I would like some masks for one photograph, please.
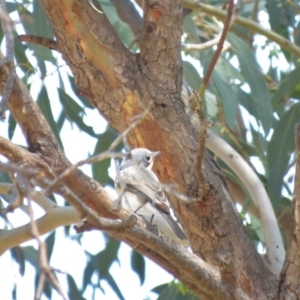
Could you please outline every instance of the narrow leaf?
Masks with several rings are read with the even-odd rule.
[[[95,265],[101,276],[101,278],[104,278],[109,272],[109,270],[113,262],[118,260],[117,254],[120,246],[120,241],[112,237],[109,237],[109,239],[105,249],[100,252],[95,256],[93,258]]]
[[[34,30],[34,34],[52,39],[54,39],[54,32],[51,24],[44,11],[39,0],[34,0],[33,3],[33,12]]]
[[[23,249],[19,246],[17,246],[11,249],[11,254],[14,259],[19,265],[19,271],[22,276],[24,275],[25,271],[25,261],[24,256],[22,250]]]
[[[136,252],[137,251],[132,250],[131,255],[131,264],[132,268],[137,274],[139,277],[141,286],[144,282],[145,278],[145,260],[143,256]]]
[[[83,274],[83,283],[82,292],[86,292],[85,291],[87,287],[91,282],[92,277],[95,270],[95,268],[93,262],[94,261],[89,261],[87,264]]]
[[[62,149],[63,149],[63,145],[61,140],[60,137],[56,123],[53,116],[51,107],[47,91],[44,85],[43,86],[38,96],[38,98],[37,102],[42,112],[51,128],[58,142]]]
[[[268,161],[268,184],[267,189],[272,202],[273,206],[276,212],[279,205],[281,196],[281,191],[283,183],[283,179],[286,172],[290,157],[292,153],[295,149],[294,140],[294,128],[296,123],[300,122],[300,105],[298,102],[288,110],[282,117],[276,125],[271,139],[268,145],[267,157]]]
[[[187,61],[183,61],[183,69],[185,78],[188,84],[192,89],[197,90],[200,88],[201,80],[200,76],[198,72],[194,66],[189,62]]]
[[[226,121],[229,127],[233,128],[233,127],[235,123],[237,114],[238,102],[232,89],[229,83],[225,82],[221,77],[218,72],[218,71],[217,67],[213,72],[212,77],[213,83],[218,93],[219,99],[221,100],[221,104],[224,112]]]
[[[197,30],[198,30],[194,21],[190,15],[188,15],[184,18],[183,25],[183,29],[190,37],[193,43],[200,44],[201,42],[201,41],[197,32]]]
[[[8,122],[8,136],[10,140],[11,140],[15,131],[16,125],[17,124],[12,114],[10,112]]]
[[[296,88],[299,83],[300,73],[300,66],[298,65],[297,67],[286,76],[284,80],[282,80],[277,90],[274,94],[271,101],[274,109],[278,108],[278,106],[282,105],[286,102],[281,100],[285,97],[290,97],[290,96]]]
[[[264,129],[266,136],[268,133],[272,126],[273,118],[272,113],[273,113],[271,104],[270,97],[263,75],[262,75],[251,51],[247,45],[244,41],[233,34],[229,34],[228,37],[233,49],[233,52],[237,55],[239,62],[242,74],[246,81],[249,85],[251,90],[251,94],[260,120]]]
[[[86,97],[79,95],[78,94],[77,88],[75,84],[74,79],[72,76],[68,75],[69,82],[72,89],[74,93],[84,106],[89,108],[94,109],[94,107],[91,103]]]
[[[77,286],[77,285],[74,279],[71,275],[67,274],[68,289],[69,290],[68,295],[70,299],[83,300],[86,298],[83,298],[81,293]]]
[[[64,91],[62,89],[58,88],[58,92],[60,101],[64,109],[64,111],[67,117],[70,122],[74,122],[79,128],[81,130],[93,137],[98,137],[95,133],[92,127],[85,124],[83,120],[83,117],[85,113],[83,107],[82,107],[72,98]]]
[[[48,261],[50,261],[54,246],[55,242],[55,231],[54,231],[46,238],[45,242],[47,246],[47,257]]]
[[[108,169],[110,165],[110,159],[107,159],[96,163],[92,165],[93,178],[103,185],[105,185],[109,180]],[[93,155],[99,154],[107,150],[113,141],[117,137],[117,133],[109,127],[108,127],[106,131],[103,134],[99,135],[97,145],[96,143],[95,149]]]
[[[112,274],[107,274],[105,278],[105,279],[110,286],[117,295],[119,300],[125,300],[125,299],[120,290],[114,279],[111,275]]]
[[[162,291],[157,299],[158,300],[172,299],[176,300],[177,290],[175,285],[171,285],[173,286],[169,286]]]
[[[39,270],[39,258],[38,251],[34,248],[31,246],[26,246],[28,247],[23,247],[23,249],[22,249],[25,260],[29,262],[36,270]]]

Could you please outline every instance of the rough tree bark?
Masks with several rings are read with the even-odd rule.
[[[152,103],[151,113],[127,136],[132,147],[144,147],[163,152],[155,166],[155,171],[162,182],[175,184],[179,192],[193,198],[198,197],[199,184],[195,168],[198,149],[198,136],[185,112],[181,97],[182,72],[181,51],[181,43],[182,9],[180,0],[144,1],[144,17],[142,31],[140,38],[140,54],[133,54],[122,43],[107,20],[106,16],[95,11],[88,1],[62,0],[40,0],[55,32],[58,49],[72,70],[79,92],[89,97],[92,103],[114,128],[121,133],[131,124],[131,118],[142,113]],[[169,195],[171,204],[183,227],[188,236],[194,254],[179,246],[175,246],[137,227],[120,231],[108,229],[108,233],[126,242],[139,252],[147,256],[171,273],[185,284],[202,299],[274,299],[278,295],[279,285],[274,276],[268,269],[257,252],[238,216],[221,178],[214,170],[214,163],[206,155],[202,167],[206,183],[209,187],[207,195],[198,201],[184,202],[179,200],[173,195]],[[26,137],[30,153],[26,151],[21,155],[12,157],[8,150],[2,149],[9,159],[17,163],[34,164],[34,157],[41,160],[47,176],[59,175],[70,165],[56,141],[40,111],[21,82],[17,80],[9,104],[10,109]],[[115,219],[128,217],[128,213],[124,211],[112,212],[110,198],[99,184],[81,172],[77,171],[63,179],[64,184],[87,206],[97,212],[98,216]],[[2,89],[7,78],[7,74],[1,66],[0,84]],[[210,270],[204,262],[216,269]]]

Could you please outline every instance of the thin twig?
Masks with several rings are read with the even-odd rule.
[[[199,186],[198,193],[201,198],[205,196],[206,192],[205,178],[202,172],[202,163],[205,152],[206,125],[206,124],[203,112],[202,101],[201,99],[203,98],[205,90],[207,86],[216,63],[222,51],[223,45],[230,27],[232,15],[233,15],[234,2],[233,0],[229,0],[228,8],[227,17],[224,23],[224,27],[221,34],[217,48],[214,54],[207,71],[204,77],[199,90],[199,94],[194,92],[194,96],[198,101],[196,110],[198,114],[200,121],[199,142],[199,146],[196,165],[196,175],[199,182]]]
[[[32,191],[30,195],[32,200],[37,204],[46,212],[47,212],[52,209],[57,207],[57,204],[54,202],[49,198],[41,194],[41,192],[36,191]],[[0,194],[4,194],[13,195],[13,194],[15,190],[15,184],[7,183],[0,183]]]
[[[47,251],[47,247],[45,242],[40,239],[40,236],[39,231],[34,218],[34,214],[31,203],[30,197],[27,197],[28,203],[28,212],[30,217],[30,221],[32,234],[34,236],[38,243],[39,247],[39,258],[41,274],[40,274],[38,286],[34,299],[37,300],[41,298],[43,289],[44,288],[45,278],[47,277],[53,286],[54,288],[62,298],[62,299],[67,300],[67,298],[64,294],[61,287],[59,282],[54,274],[54,269],[49,266],[48,262]]]
[[[254,0],[254,4],[252,12],[251,19],[254,21],[252,22],[257,22],[257,16],[258,10],[259,0]],[[250,47],[253,48],[254,35],[252,30],[249,30],[248,36],[249,36],[250,43]]]
[[[7,108],[7,103],[10,97],[16,77],[16,72],[14,64],[14,41],[13,30],[14,26],[12,21],[8,15],[6,7],[5,0],[0,0],[0,15],[1,23],[6,43],[6,57],[5,62],[9,68],[9,75],[4,88],[0,105],[0,119],[5,119],[5,112]]]
[[[298,16],[300,13],[300,7],[292,1],[290,0],[285,0],[294,10]]]
[[[204,92],[207,86],[212,73],[216,63],[222,51],[223,45],[225,40],[231,24],[231,20],[233,13],[234,4],[234,0],[229,0],[226,20],[224,22],[224,27],[221,34],[219,44],[218,42],[217,48],[214,54],[210,64],[201,84],[199,91],[199,96],[201,100],[202,96],[203,98]]]
[[[4,212],[5,214],[9,212],[13,212],[16,208],[20,207],[23,203],[24,197],[21,188],[18,183],[14,175],[15,174],[9,173],[10,177],[15,187],[17,192],[17,196],[15,200],[11,203],[8,206],[5,210]]]
[[[202,51],[212,47],[219,43],[220,39],[220,35],[204,43],[198,44],[183,44],[182,46],[183,50],[198,51]]]
[[[26,169],[12,163],[6,163],[0,162],[0,170],[4,171],[9,172],[10,177],[15,187],[17,192],[17,196],[15,200],[11,203],[8,206],[3,212],[5,214],[9,212],[13,212],[16,208],[20,207],[23,203],[23,198],[24,198],[23,194],[22,189],[16,177],[17,176],[19,177],[19,181],[22,181],[26,186],[26,184],[30,185],[30,180],[35,176],[39,174],[39,172],[35,170],[28,168],[26,168]],[[17,174],[15,177],[15,173]]]
[[[125,156],[126,156],[126,154],[121,152],[115,153],[109,151],[105,151],[105,152],[99,154],[86,159],[80,161],[68,168],[58,176],[52,181],[49,183],[47,187],[43,192],[45,195],[50,194],[54,191],[59,183],[67,176],[68,176],[78,169],[77,168],[83,165],[87,164],[91,164],[102,161],[103,160],[109,158],[121,158]]]
[[[2,171],[9,172],[13,172],[18,173],[22,175],[27,176],[31,178],[39,174],[40,172],[37,170],[30,168],[23,168],[13,163],[6,163],[0,162],[0,170]]]
[[[52,50],[59,51],[58,45],[56,41],[48,38],[38,36],[30,35],[18,35],[18,39],[22,42],[24,42],[36,44],[43,46]]]

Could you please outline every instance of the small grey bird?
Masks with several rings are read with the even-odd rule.
[[[138,148],[132,150],[126,158],[124,158],[120,166],[120,171],[115,181],[116,192],[121,196],[122,207],[135,213],[142,216],[146,221],[155,226],[166,235],[178,243],[188,247],[189,243],[182,229],[175,221],[170,214],[167,198],[161,187],[158,178],[152,170],[154,160],[161,152],[151,152],[150,150],[143,148]]]

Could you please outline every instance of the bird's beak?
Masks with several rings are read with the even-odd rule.
[[[153,159],[157,157],[157,156],[161,154],[161,151],[156,151],[158,152],[153,152]]]

